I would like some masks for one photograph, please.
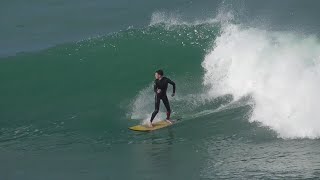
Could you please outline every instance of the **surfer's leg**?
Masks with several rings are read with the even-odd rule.
[[[152,122],[159,111],[160,103],[160,96],[159,98],[156,94],[155,99],[155,109],[153,113],[152,114],[150,121],[152,124]]]
[[[167,118],[165,119],[169,120],[170,118],[171,110],[168,98],[166,97],[168,96],[164,96],[162,99],[163,102],[166,108],[167,112]]]

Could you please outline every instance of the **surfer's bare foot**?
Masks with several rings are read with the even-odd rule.
[[[153,128],[153,126],[152,122],[149,122],[148,125],[149,128]]]
[[[167,119],[166,122],[170,123],[171,125],[172,123],[172,121],[171,121]]]

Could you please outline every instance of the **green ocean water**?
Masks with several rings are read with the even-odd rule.
[[[47,24],[42,19],[36,27],[37,21],[32,18],[22,22],[6,21],[6,25],[15,24],[0,31],[0,37],[7,43],[1,43],[0,76],[0,179],[20,180],[65,179],[241,179],[316,179],[320,177],[319,134],[316,107],[318,100],[316,80],[320,79],[317,66],[320,43],[316,33],[311,33],[318,27],[315,23],[307,27],[303,36],[291,29],[283,30],[292,25],[269,28],[252,26],[249,18],[243,23],[237,19],[237,10],[217,13],[215,17],[206,17],[208,7],[222,2],[191,2],[184,1],[144,3],[140,2],[129,6],[130,2],[80,2],[75,11],[68,11],[70,4],[62,1],[51,1],[43,4],[34,3],[26,7],[36,9],[28,15],[34,18],[41,7],[48,9],[47,15],[54,19],[50,27],[53,34],[49,35],[45,28],[37,31],[39,25]],[[181,117],[179,121],[171,127],[148,133],[133,132],[127,128],[148,120],[153,110],[152,84],[155,70],[162,68],[166,75],[177,83],[177,95],[170,99],[174,118]],[[84,24],[59,21],[61,15],[55,12],[73,12],[67,19],[80,19],[82,7],[93,14],[84,17]],[[246,17],[257,12],[250,7],[264,8],[254,3],[240,1],[241,9],[249,8]],[[14,6],[19,13],[21,1],[5,4],[7,14]],[[264,16],[274,9],[276,15],[283,17],[284,12],[273,8],[266,5]],[[295,1],[288,12],[305,12],[300,9],[299,3]],[[289,91],[292,79],[296,79],[297,93],[292,95]],[[297,15],[297,24],[311,14]],[[105,11],[107,19],[104,25],[99,23]],[[278,57],[292,59],[278,64]],[[162,106],[158,119],[164,118],[164,110]],[[12,20],[23,15],[16,13]],[[95,20],[90,25],[88,16]],[[77,28],[81,29],[74,33],[68,33]],[[284,64],[286,69],[283,74],[281,68]],[[15,33],[9,28],[17,28]],[[17,35],[11,37],[8,32]],[[135,11],[140,13],[131,16]]]

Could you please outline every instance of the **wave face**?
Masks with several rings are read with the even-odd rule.
[[[138,29],[129,29],[105,36],[72,43],[63,44],[49,49],[33,53],[21,53],[15,56],[0,59],[0,71],[3,78],[0,93],[5,95],[1,102],[0,122],[4,130],[0,140],[6,141],[14,140],[19,136],[37,138],[43,135],[53,135],[68,132],[77,134],[74,138],[78,139],[84,135],[90,135],[94,136],[105,131],[108,126],[108,136],[123,136],[119,131],[127,126],[131,111],[135,111],[131,116],[137,118],[146,117],[153,109],[152,94],[146,94],[147,101],[146,105],[133,102],[135,97],[144,92],[136,93],[152,82],[154,71],[160,67],[164,68],[167,75],[176,80],[179,85],[179,94],[176,99],[184,99],[183,95],[192,94],[198,89],[196,93],[200,93],[202,86],[202,74],[201,61],[219,30],[218,26],[207,23],[200,23],[196,25],[182,25],[170,26],[164,23],[159,23]],[[176,103],[177,112],[185,112],[183,103]],[[198,100],[190,97],[190,101]],[[70,141],[75,140],[71,137]]]

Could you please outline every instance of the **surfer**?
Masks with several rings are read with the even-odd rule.
[[[167,116],[166,121],[169,123],[173,123],[170,121],[170,117],[171,111],[169,101],[166,93],[168,85],[169,84],[170,84],[174,87],[173,88],[172,98],[175,94],[175,83],[168,78],[167,78],[163,76],[164,74],[162,70],[159,70],[155,72],[155,76],[156,80],[154,82],[155,101],[155,109],[153,113],[152,114],[149,125],[151,127],[153,127],[152,122],[159,111],[160,103],[160,99],[163,102],[167,111]]]

